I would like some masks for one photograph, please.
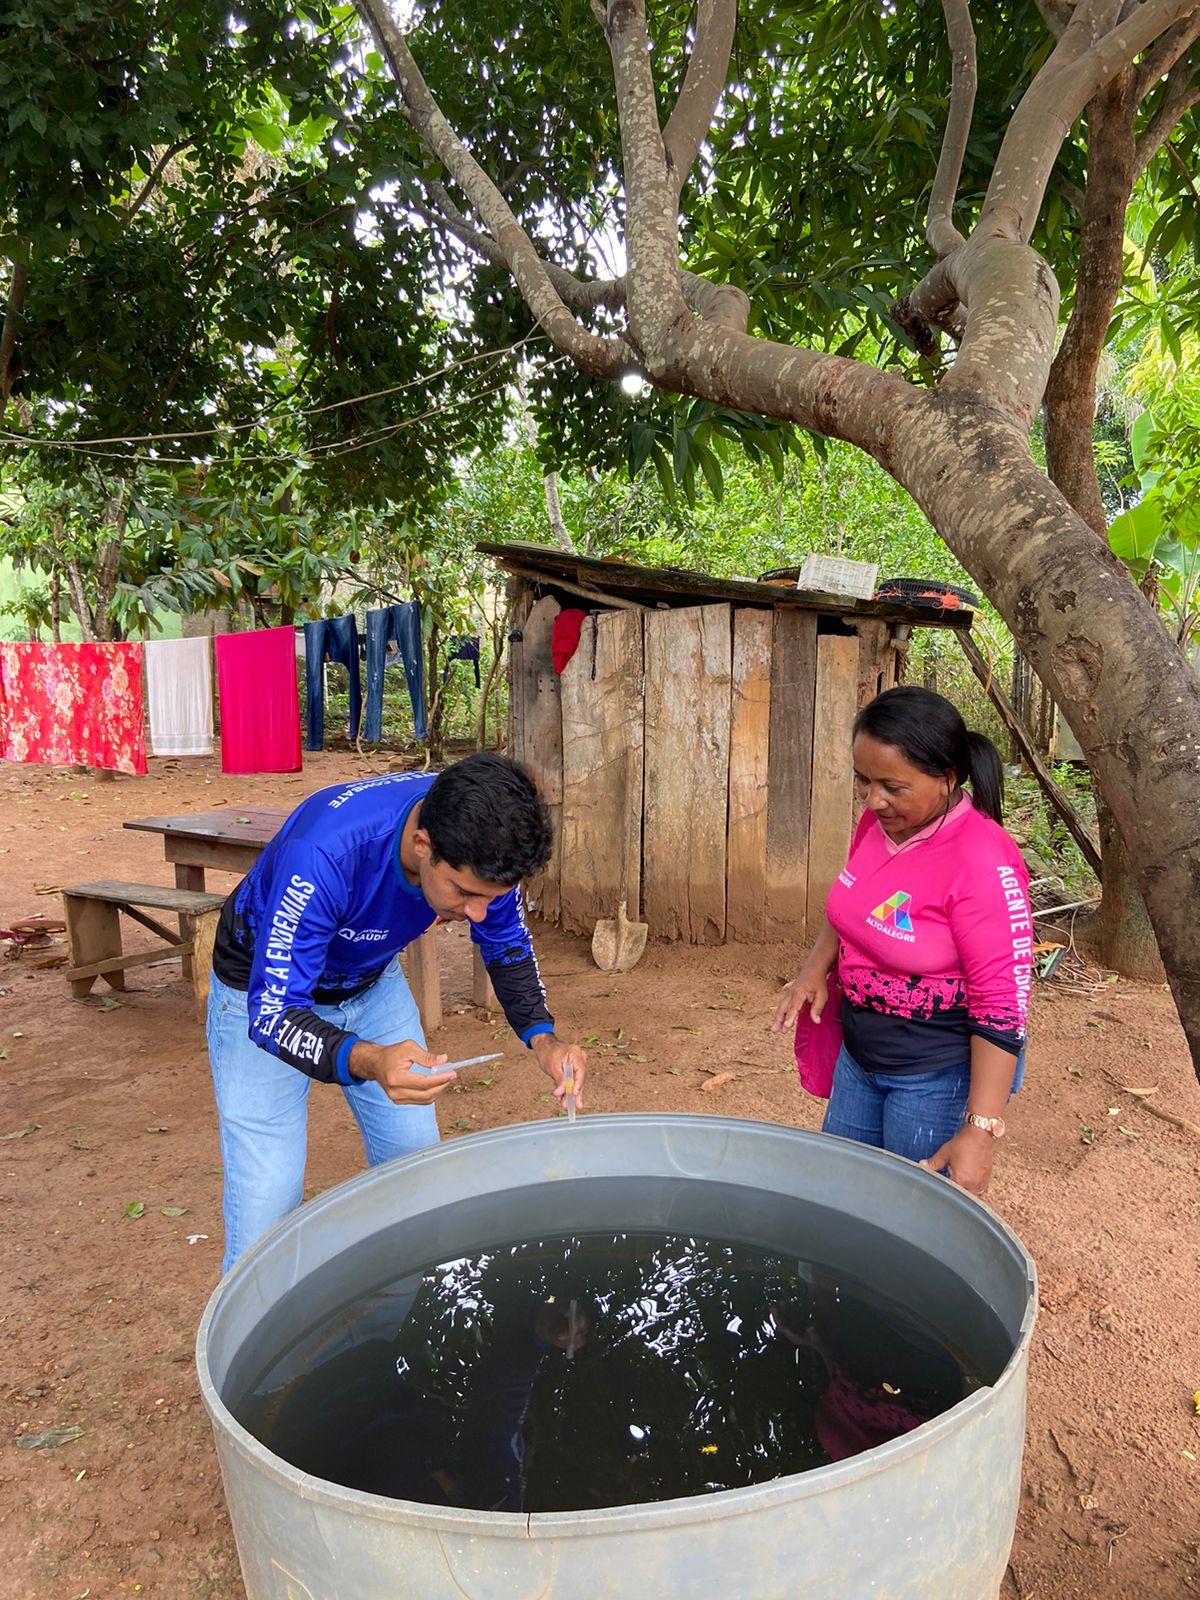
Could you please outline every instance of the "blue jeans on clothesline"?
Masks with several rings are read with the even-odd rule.
[[[381,740],[384,678],[387,644],[393,640],[400,651],[412,709],[415,735],[419,740],[427,737],[424,707],[424,682],[420,608],[416,600],[366,612],[366,705],[363,730],[364,740],[375,741]]]
[[[324,730],[324,683],[323,662],[327,658],[346,667],[349,677],[349,735],[352,741],[358,737],[362,706],[358,627],[353,613],[344,616],[305,623],[307,739],[306,750],[315,751],[323,748]]]

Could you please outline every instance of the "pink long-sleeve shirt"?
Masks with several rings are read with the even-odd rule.
[[[828,894],[827,915],[839,938],[838,972],[844,996],[842,1019],[847,1051],[862,1068],[885,1073],[932,1071],[969,1062],[971,1037],[980,1036],[1016,1055],[1023,1047],[1034,938],[1028,899],[1028,874],[1016,844],[1005,830],[978,811],[965,793],[952,811],[901,845],[892,844],[871,812],[859,819],[846,866]]]

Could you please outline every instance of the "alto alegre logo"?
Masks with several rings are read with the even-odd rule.
[[[909,942],[916,941],[909,909],[913,896],[905,891],[897,891],[875,908],[867,919],[870,926],[892,937],[897,937]]]

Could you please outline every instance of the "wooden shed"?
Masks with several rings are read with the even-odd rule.
[[[830,883],[844,863],[854,813],[850,729],[858,708],[900,679],[909,633],[918,625],[969,629],[970,611],[934,611],[923,605],[855,600],[796,590],[795,581],[742,581],[594,559],[536,545],[485,543],[479,547],[509,573],[514,606],[510,669],[510,750],[534,775],[555,819],[555,851],[550,867],[530,890],[538,914],[586,935],[626,897],[630,916],[648,922],[651,935],[693,943],[800,941],[819,920]],[[577,650],[559,676],[550,657],[553,620],[567,606],[587,611]]]

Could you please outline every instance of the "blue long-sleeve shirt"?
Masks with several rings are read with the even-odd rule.
[[[400,861],[400,841],[407,816],[432,786],[434,775],[400,773],[318,790],[296,809],[223,908],[214,950],[214,972],[224,984],[247,991],[251,1040],[316,1080],[350,1082],[348,1058],[357,1037],[317,1014],[313,1005],[337,1005],[371,985],[399,952],[427,931],[437,918],[420,889],[407,880]],[[470,927],[509,1023],[524,1043],[554,1030],[517,886],[492,903],[483,921]]]

